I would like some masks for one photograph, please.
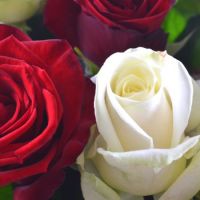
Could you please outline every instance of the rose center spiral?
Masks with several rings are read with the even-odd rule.
[[[119,72],[117,72],[112,81],[111,84],[112,89],[115,94],[121,97],[124,97],[129,98],[133,100],[145,100],[150,98],[155,95],[158,91],[160,87],[160,82],[159,78],[154,70],[152,70],[153,68],[150,69],[148,66],[137,66],[132,65],[134,66],[123,67],[119,69]]]

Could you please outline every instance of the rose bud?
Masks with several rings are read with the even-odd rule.
[[[160,200],[190,200],[200,189],[200,114],[199,110],[200,106],[200,88],[197,84],[191,77],[181,62],[170,56],[165,52],[156,52],[150,49],[140,48],[130,49],[122,53],[116,53],[110,56],[105,62],[96,77],[95,112],[97,126],[93,126],[91,130],[91,138],[89,143],[83,154],[79,157],[78,162],[81,166],[81,170],[82,178],[81,183],[84,196],[86,200],[97,200],[104,199],[121,200],[138,198],[143,200],[143,196],[161,194]]]
[[[97,64],[101,65],[110,54],[119,51],[123,51],[131,47],[137,47],[139,46],[150,47],[155,50],[162,50],[165,48],[166,40],[166,35],[160,28],[162,21],[163,23],[164,18],[174,3],[174,0],[147,0],[143,1],[139,0],[114,0],[110,1],[106,0],[100,0],[96,1],[90,0],[48,0],[46,5],[44,21],[48,28],[58,37],[65,38],[74,46],[78,46],[86,56]]]
[[[66,41],[58,40],[53,40],[33,41],[26,35],[17,29],[4,25],[0,25],[0,187],[14,182],[14,200],[48,200],[63,181],[65,175],[64,168],[72,164],[83,149],[88,139],[89,126],[94,123],[93,112],[93,103],[94,89],[88,80],[85,80],[80,64],[72,49]]]

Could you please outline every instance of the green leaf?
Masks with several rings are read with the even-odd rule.
[[[0,199],[5,200],[12,200],[13,198],[13,194],[12,187],[13,186],[9,185],[5,187],[0,187]]]
[[[200,1],[198,0],[179,0],[171,10],[168,14],[163,24],[163,28],[165,32],[169,33],[169,36],[168,41],[171,43],[175,41],[185,29],[188,21],[189,21],[190,18],[196,15],[200,14]]]
[[[185,29],[187,22],[187,18],[180,12],[175,8],[173,8],[167,16],[165,21],[164,24],[164,28],[165,32],[169,33],[168,41],[172,43],[180,34]]]

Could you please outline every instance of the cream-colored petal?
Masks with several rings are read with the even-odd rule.
[[[121,144],[111,121],[109,112],[108,112],[105,100],[106,90],[107,85],[109,82],[112,76],[113,72],[116,67],[117,63],[115,57],[117,56],[118,58],[117,54],[114,54],[106,60],[103,67],[101,68],[99,72],[96,76],[96,87],[95,100],[95,104],[94,102],[96,120],[99,132],[100,132],[107,144],[108,148],[109,149],[113,151],[123,151],[123,148]],[[114,60],[115,62],[111,61]]]
[[[171,144],[172,134],[172,125],[173,121],[172,114],[172,110],[166,98],[165,94],[163,90],[160,90],[154,97],[146,101],[140,102],[135,102],[128,99],[117,97],[118,100],[120,104],[133,120],[153,139],[153,143],[155,148],[169,148]]]
[[[116,132],[116,128],[113,124],[113,120],[112,122],[111,117],[110,111],[108,111],[106,99],[107,94],[106,92],[107,86],[111,84],[110,83],[112,78],[117,72],[119,68],[129,66],[136,62],[138,63],[138,59],[134,58],[132,54],[128,55],[123,53],[116,53],[114,54],[108,58],[100,70],[96,77],[96,84],[95,105],[95,112],[98,129],[100,133],[103,137],[107,144],[108,148],[109,149],[113,151],[122,151],[124,150],[120,140]],[[142,137],[145,144],[146,143],[144,147],[147,148],[152,147],[152,141],[150,137],[148,137],[148,135],[143,132],[140,137],[142,141]],[[114,112],[118,111],[118,107],[116,107]],[[113,105],[113,102],[111,102],[111,105]],[[129,122],[126,123],[129,124]]]
[[[144,200],[144,197],[142,196],[136,196],[126,193],[120,193],[120,199],[123,200]]]
[[[189,122],[188,126],[186,130],[187,135],[191,135],[190,134],[189,132],[193,130],[199,126],[200,124],[200,114],[199,110],[200,106],[200,87],[195,80],[192,79],[193,87],[193,97],[192,110],[190,115]]]
[[[171,183],[173,183],[176,178],[181,174],[185,167],[186,163],[184,158],[179,159],[168,166],[161,168],[153,168],[148,166],[142,165],[131,165],[132,171],[125,172],[108,164],[102,156],[96,156],[93,160],[96,167],[101,176],[105,182],[113,188],[117,190],[123,191],[133,195],[144,196],[150,195],[161,192],[168,188]],[[120,161],[123,162],[123,160]],[[171,176],[168,175],[171,174]]]
[[[162,77],[163,85],[166,89],[168,93],[169,97],[169,101],[171,101],[173,112],[173,131],[172,146],[175,146],[180,143],[180,142],[184,137],[184,132],[187,126],[191,111],[193,95],[193,87],[191,78],[184,66],[183,67],[182,63],[170,56],[166,55],[165,60],[165,65],[162,72]]]
[[[146,149],[153,148],[153,141],[151,137],[132,119],[119,103],[116,96],[112,92],[110,87],[108,86],[107,88],[106,103],[112,122],[113,126],[115,127],[116,133],[118,136],[123,147],[124,151],[136,150],[141,149]]]
[[[159,200],[188,200],[195,196],[195,195],[200,189],[200,152],[197,154],[196,154],[189,165],[178,178],[169,188],[161,197]]]
[[[97,151],[99,154],[93,160],[98,171],[106,182],[114,188],[134,195],[138,195],[142,196],[156,194],[162,192],[171,185],[180,174],[184,171],[186,164],[186,160],[184,156],[189,150],[195,147],[199,142],[200,136],[195,136],[197,137],[190,138],[183,143],[174,148],[170,149],[152,149],[136,151],[124,152],[119,153],[107,151],[101,148],[98,148]]]
[[[96,176],[93,174],[83,171],[81,174],[81,186],[83,194],[85,200],[120,200],[120,196],[112,189]]]
[[[137,165],[137,166],[141,165],[156,168],[161,168],[166,166],[169,165],[176,160],[180,159],[182,156],[194,148],[199,145],[200,135],[190,138],[189,137],[186,141],[179,145],[173,148],[169,149],[151,149],[134,151],[124,152],[114,152],[108,151],[102,148],[97,148],[97,152],[102,155],[107,163],[113,167],[114,167],[124,172],[132,172],[132,166]]]

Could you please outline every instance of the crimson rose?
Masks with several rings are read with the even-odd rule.
[[[156,50],[161,50],[165,47],[166,41],[166,36],[160,28],[161,23],[174,2],[174,0],[48,0],[45,11],[45,23],[53,33],[62,38],[67,38],[73,46],[77,46],[82,50],[84,54],[98,64],[101,64],[112,52],[123,51],[131,47],[143,46],[144,47],[150,47]]]
[[[44,200],[49,199],[53,192],[62,182],[64,178],[63,168],[74,162],[76,158],[82,150],[88,138],[88,128],[93,121],[93,89],[89,82],[84,80],[79,62],[67,42],[59,40],[33,41],[23,33],[17,29],[4,25],[0,25],[0,187],[11,183],[15,183],[14,200]],[[84,87],[87,83],[87,94],[85,94]],[[87,99],[83,97],[87,95]]]

